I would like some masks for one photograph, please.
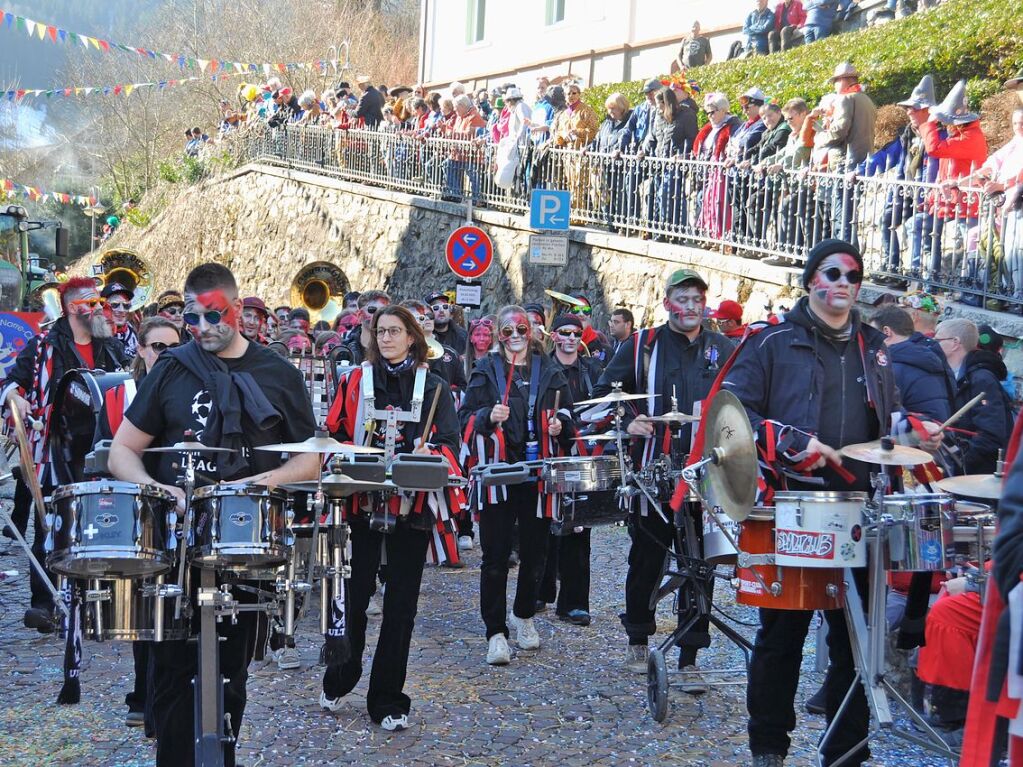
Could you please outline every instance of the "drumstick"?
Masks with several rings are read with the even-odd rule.
[[[557,413],[560,407],[561,389],[556,390],[555,396],[554,409],[554,417],[557,417]]]
[[[843,467],[840,463],[829,458],[826,463],[847,483],[852,485],[856,480],[855,475]]]
[[[509,398],[511,385],[515,367],[514,362],[510,363],[506,383],[506,385],[502,399],[501,404],[506,406]]]
[[[986,392],[981,392],[948,418],[945,422],[940,425],[940,429],[943,430],[957,421],[985,397]]]
[[[438,404],[442,386],[437,386],[435,392],[421,438],[420,446],[425,445],[429,440],[429,435]]]

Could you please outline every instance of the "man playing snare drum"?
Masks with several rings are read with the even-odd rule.
[[[762,502],[770,505],[774,490],[807,491],[869,491],[872,465],[848,460],[844,466],[852,475],[844,479],[837,467],[844,463],[838,450],[847,445],[875,440],[889,434],[915,432],[924,448],[937,449],[937,424],[906,419],[899,409],[898,394],[882,333],[862,323],[854,307],[863,275],[862,256],[852,244],[827,239],[809,251],[802,281],[808,292],[778,326],[770,326],[746,340],[722,384],[743,402],[752,425],[761,457],[761,472],[768,488]],[[784,763],[795,724],[794,702],[804,642],[813,612],[762,608],[749,674],[747,697],[750,744],[754,767],[775,767]],[[830,725],[854,679],[855,667],[843,610],[826,610],[831,668],[825,685],[827,716]],[[867,737],[869,714],[863,689],[857,685],[849,704],[824,749],[825,764],[831,764]],[[849,764],[861,764],[870,754],[865,745],[855,752]],[[866,578],[857,578],[862,595]]]

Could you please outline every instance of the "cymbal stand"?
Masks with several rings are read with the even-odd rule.
[[[182,452],[183,460],[182,470],[183,474],[182,478],[185,496],[185,515],[178,550],[178,561],[177,587],[180,591],[175,600],[175,620],[179,619],[181,615],[182,601],[184,597],[184,586],[187,555],[187,547],[192,534],[192,519],[193,513],[192,502],[196,478],[195,461],[199,453],[187,450]],[[193,438],[192,432],[186,431],[184,435],[185,440]]]
[[[880,471],[871,475],[874,498],[867,511],[866,534],[871,538],[870,547],[868,603],[865,611],[851,568],[845,568],[845,591],[844,609],[856,673],[852,683],[834,717],[819,740],[816,752],[816,763],[819,767],[824,764],[823,750],[852,701],[857,685],[862,684],[868,705],[877,725],[862,741],[831,763],[831,767],[837,767],[849,761],[853,755],[881,731],[886,730],[903,739],[953,760],[958,760],[958,754],[943,741],[940,736],[885,677],[887,620],[886,616],[887,572],[884,566],[883,556],[887,549],[888,530],[894,521],[885,508],[885,496],[889,487],[889,476],[885,466],[881,464]],[[928,736],[924,738],[895,725],[889,695]]]
[[[661,509],[658,501],[649,491],[636,472],[632,470],[631,459],[626,452],[622,435],[622,423],[625,413],[625,407],[620,401],[616,406],[613,414],[616,446],[621,476],[621,483],[618,490],[619,502],[626,506],[636,495],[642,494],[648,502],[665,523],[669,523],[668,519]],[[621,393],[623,384],[619,382],[614,382],[611,390]]]
[[[70,613],[59,591],[53,584],[48,573],[32,552],[31,547],[13,521],[6,507],[0,506],[0,511],[3,515],[3,521],[12,532],[18,545],[22,548],[31,566],[39,576],[49,591],[55,606],[66,618]],[[52,535],[50,526],[46,533],[48,539]]]

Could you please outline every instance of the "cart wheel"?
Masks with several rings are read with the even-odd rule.
[[[655,648],[649,651],[648,659],[647,682],[647,693],[648,705],[652,718],[659,723],[664,721],[668,712],[668,674],[664,654],[660,649]]]

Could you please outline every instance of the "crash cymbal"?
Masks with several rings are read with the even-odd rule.
[[[36,465],[33,459],[32,452],[24,422],[18,409],[11,400],[15,392],[11,392],[8,396],[7,404],[14,427],[15,439],[17,444],[22,477],[22,481],[26,484],[30,492],[40,528],[48,531],[49,527],[46,523],[46,509],[41,487],[38,478]]]
[[[613,391],[608,394],[598,398],[576,402],[574,406],[602,404],[615,404],[624,401],[640,400],[645,399],[651,396],[656,397],[661,396],[656,394],[652,395],[648,394],[631,394],[623,392]]]
[[[220,454],[237,452],[235,449],[209,446],[197,441],[186,440],[167,446],[151,448],[147,448],[142,452],[151,453],[199,453]]]
[[[332,473],[323,477],[322,488],[326,498],[344,498],[356,493],[370,492],[400,489],[391,482],[373,482],[356,480],[346,476]],[[314,480],[304,481],[279,485],[282,489],[292,492],[305,492],[314,495],[318,489],[318,482]]]
[[[545,293],[554,300],[563,304],[574,307],[583,307],[587,305],[586,303],[569,295],[548,289],[545,289]]]
[[[609,432],[584,436],[578,436],[572,439],[579,441],[616,441],[620,435],[623,440],[629,440],[632,437],[626,432],[616,432],[613,430]]]
[[[744,407],[735,395],[726,390],[720,390],[714,397],[705,417],[703,458],[714,457],[714,461],[706,466],[706,476],[715,500],[728,517],[737,522],[743,521],[753,508],[757,483],[758,461],[752,428]]]
[[[287,453],[351,454],[375,454],[384,453],[383,449],[366,446],[353,445],[340,442],[330,437],[322,436],[314,436],[302,442],[292,443],[280,443],[256,447],[257,450]]]
[[[951,494],[988,499],[999,499],[1002,494],[1002,488],[1003,476],[995,474],[985,474],[981,475],[967,475],[947,478],[936,482],[937,487]]]
[[[838,450],[842,455],[857,461],[879,465],[896,466],[912,466],[926,464],[932,460],[931,455],[925,451],[915,448],[895,444],[891,445],[891,449],[887,449],[881,440],[871,442],[848,445]]]
[[[691,423],[700,421],[699,417],[677,411],[671,411],[655,416],[640,415],[637,418],[650,422],[663,423]]]

